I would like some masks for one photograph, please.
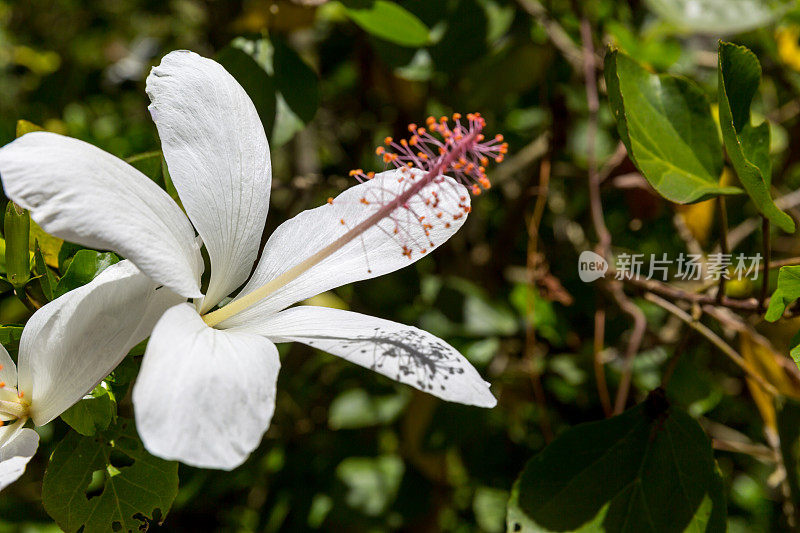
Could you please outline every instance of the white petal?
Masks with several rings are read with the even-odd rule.
[[[152,102],[150,109],[158,130],[171,177],[187,212],[206,245],[211,261],[211,279],[201,311],[209,309],[246,281],[256,259],[267,214],[271,183],[270,153],[265,132],[253,103],[240,85],[220,64],[188,51],[175,51],[164,57],[158,67],[153,68],[147,79],[147,92]]]
[[[43,425],[59,415],[89,392],[119,364],[131,348],[146,338],[163,312],[185,299],[156,284],[128,261],[122,261],[106,269],[88,284],[71,291],[42,307],[28,320],[21,338],[19,356],[19,387],[31,401],[31,415],[36,425]]]
[[[8,386],[13,387],[17,387],[17,370],[14,362],[5,348],[0,344],[0,383],[4,383]]]
[[[483,407],[495,407],[496,401],[486,383],[468,361],[452,347],[440,339],[420,329],[358,313],[323,307],[299,306],[281,312],[262,322],[236,328],[238,330],[265,335],[274,342],[297,341],[330,353],[448,401]]]
[[[171,309],[164,315],[153,331],[133,393],[137,428],[145,446],[152,454],[198,467],[230,470],[240,465],[259,444],[269,425],[274,409],[277,379],[280,363],[276,346],[264,337],[240,332],[227,332],[209,328],[192,305],[182,304]]]
[[[202,259],[195,241],[193,228],[178,206],[158,185],[127,163],[83,141],[47,132],[29,133],[0,149],[0,171],[6,195],[16,203],[30,210],[32,218],[48,233],[95,249],[110,249],[123,255],[154,280],[187,297],[200,297],[199,279],[202,269]]]
[[[421,248],[429,253],[450,238],[465,221],[462,205],[469,206],[469,195],[464,187],[447,176],[443,183],[429,185],[423,191],[428,197],[433,190],[439,195],[439,206],[427,205],[418,195],[408,202],[408,208],[398,208],[392,216],[386,218],[318,264],[250,308],[222,323],[224,328],[262,320],[271,314],[292,304],[330,289],[352,282],[375,277],[400,269],[422,257]],[[347,189],[330,203],[301,213],[280,225],[267,242],[258,265],[251,279],[241,292],[240,297],[261,286],[325,247],[377,211],[383,203],[397,196],[406,186],[397,180],[406,174],[394,169],[377,175],[371,180]],[[419,220],[422,215],[432,226],[429,235],[425,235],[426,229]],[[404,256],[402,248],[404,244],[414,249],[411,258]],[[362,198],[368,201],[368,205],[361,203]]]
[[[4,489],[19,478],[24,472],[27,464],[33,456],[38,448],[39,438],[38,434],[31,429],[26,428],[20,430],[13,436],[11,440],[0,446],[0,491]]]

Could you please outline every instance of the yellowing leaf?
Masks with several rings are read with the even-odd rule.
[[[46,233],[36,222],[31,219],[30,225],[29,248],[31,251],[35,250],[35,244],[37,240],[41,251],[47,265],[53,268],[59,268],[58,255],[64,240]]]
[[[741,332],[740,337],[740,348],[742,356],[767,382],[771,384],[783,394],[791,397],[800,398],[800,388],[787,374],[783,367],[778,363],[777,358],[782,356],[774,352],[771,347],[755,339],[746,332]],[[747,381],[748,387],[766,426],[774,431],[777,426],[775,407],[773,398],[757,383],[748,377]]]

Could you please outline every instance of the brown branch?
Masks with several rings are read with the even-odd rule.
[[[519,5],[540,24],[543,28],[548,37],[553,44],[562,54],[567,61],[577,70],[581,69],[582,59],[582,54],[580,48],[578,48],[569,35],[557,22],[548,15],[546,10],[538,0],[518,0]]]
[[[535,335],[534,316],[535,310],[534,291],[538,290],[535,283],[535,273],[538,266],[538,245],[539,227],[543,216],[549,189],[550,169],[550,163],[548,159],[544,159],[540,166],[538,196],[534,207],[534,211],[528,226],[528,244],[526,265],[528,286],[528,296],[526,304],[526,327],[525,358],[528,363],[535,400],[540,409],[540,415],[539,424],[546,442],[551,442],[554,436],[549,419],[545,392],[541,382],[540,359],[536,344]]]
[[[714,345],[738,366],[751,378],[763,388],[770,395],[775,396],[779,394],[777,389],[772,385],[765,381],[761,375],[745,359],[720,337],[709,328],[697,320],[692,317],[682,309],[657,295],[652,293],[647,293],[644,298],[657,305],[680,319],[693,329],[702,335],[710,342]]]
[[[720,237],[719,241],[721,253],[725,255],[729,254],[728,239],[728,225],[726,205],[724,196],[719,196],[717,199],[717,203],[720,222]],[[721,302],[725,295],[725,285],[727,273],[720,273],[720,277],[718,281],[718,288],[716,296],[717,303]]]
[[[594,370],[599,397],[605,416],[608,417],[612,416],[613,412],[602,359],[602,352],[604,344],[605,320],[605,309],[599,308],[595,311],[593,352]]]

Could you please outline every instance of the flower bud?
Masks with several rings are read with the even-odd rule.
[[[9,201],[7,205],[4,222],[4,232],[6,243],[5,258],[8,281],[17,289],[24,287],[30,278],[30,264],[29,241],[30,219],[28,211]]]

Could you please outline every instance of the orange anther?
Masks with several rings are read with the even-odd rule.
[[[327,200],[328,205],[329,204],[332,204],[334,200],[333,197],[329,197]]]
[[[390,145],[393,141],[392,137],[388,136],[384,139],[384,143],[388,145]]]
[[[340,221],[341,225],[345,225],[345,223],[344,219],[340,219]]]
[[[385,152],[385,148],[382,146],[378,146],[375,151],[377,155],[383,155]]]
[[[461,114],[459,113],[454,113],[453,116],[453,120],[456,121],[460,119],[461,118]]]

